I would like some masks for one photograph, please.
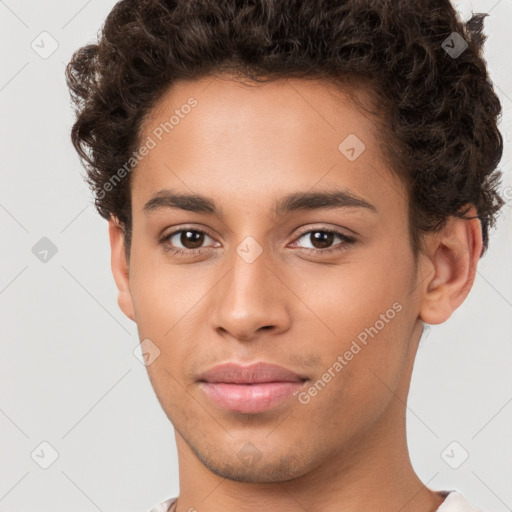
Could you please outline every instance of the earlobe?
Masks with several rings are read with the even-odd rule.
[[[464,301],[473,285],[482,248],[482,234],[481,225],[473,206],[467,215],[474,218],[468,219],[463,219],[456,217],[450,217],[445,227],[439,232],[431,235],[430,272],[422,284],[423,294],[419,317],[425,322],[433,325],[445,322]]]
[[[118,291],[118,304],[120,308],[126,316],[135,322],[134,309],[131,295],[129,279],[129,266],[127,262],[124,246],[124,239],[122,227],[117,220],[111,217],[109,221],[109,234],[111,249],[111,266],[114,278]]]

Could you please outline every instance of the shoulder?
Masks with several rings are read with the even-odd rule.
[[[446,493],[447,495],[444,501],[441,505],[436,512],[483,512],[482,510],[474,506],[467,501],[462,494],[458,492],[453,490],[454,491],[447,491]]]
[[[147,512],[168,512],[170,511],[172,506],[175,502],[177,498],[176,497],[172,497],[167,499],[156,506]]]

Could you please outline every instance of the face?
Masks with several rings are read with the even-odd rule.
[[[377,140],[377,124],[352,105],[349,94],[317,81],[283,80],[257,85],[242,84],[226,77],[179,82],[156,106],[140,137],[149,149],[132,176],[133,231],[129,267],[129,296],[121,303],[126,314],[135,319],[141,340],[151,340],[149,353],[159,354],[146,368],[157,396],[185,448],[217,475],[247,482],[274,482],[299,477],[333,457],[348,461],[350,450],[390,415],[394,407],[393,393],[407,392],[414,349],[419,338],[417,271],[410,246],[407,202],[404,188],[385,165]],[[266,407],[259,400],[231,400],[231,406],[222,405],[199,379],[202,373],[225,361],[247,365],[258,361],[279,365],[302,377],[299,383],[275,393]],[[204,196],[204,201],[178,201],[179,194]]]

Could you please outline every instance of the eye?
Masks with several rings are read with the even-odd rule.
[[[165,251],[180,255],[187,255],[194,254],[199,250],[204,249],[203,244],[206,238],[213,240],[207,233],[201,230],[184,228],[184,229],[177,230],[163,237],[160,241]]]
[[[348,236],[341,232],[328,228],[320,228],[305,232],[300,236],[298,240],[304,238],[311,243],[313,247],[306,247],[299,245],[301,247],[305,249],[309,252],[325,254],[348,249],[346,247],[356,242],[355,238]],[[337,238],[339,242],[336,245],[332,246]]]

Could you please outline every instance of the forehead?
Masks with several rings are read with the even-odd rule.
[[[252,202],[263,207],[267,197],[284,192],[341,186],[361,196],[382,202],[384,190],[404,198],[402,185],[386,167],[376,135],[379,127],[375,120],[359,110],[352,102],[354,90],[342,90],[326,82],[315,80],[284,79],[263,83],[241,83],[225,75],[190,81],[179,81],[162,97],[150,113],[141,131],[140,142],[153,146],[139,162],[134,174],[132,184],[133,207],[140,210],[152,194],[167,188],[227,199],[233,204],[238,197],[240,208]]]

